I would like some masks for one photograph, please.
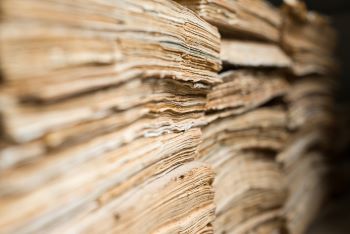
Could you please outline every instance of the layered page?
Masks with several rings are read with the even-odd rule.
[[[287,1],[279,8],[263,0],[75,0],[2,0],[0,7],[0,233],[136,233],[219,233],[223,234],[278,233],[302,234],[318,213],[327,197],[326,177],[329,167],[327,157],[332,148],[330,133],[337,124],[333,111],[337,64],[333,56],[336,36],[327,18],[308,11],[305,5],[298,1]]]

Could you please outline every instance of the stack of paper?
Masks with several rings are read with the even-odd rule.
[[[279,10],[278,11],[265,1],[261,0],[214,0],[210,1],[204,0],[176,0],[179,2],[187,6],[199,14],[199,15],[210,23],[217,26],[222,34],[225,36],[230,36],[244,38],[246,37],[258,39],[263,39],[275,42],[279,42],[279,29],[282,23]]]
[[[286,1],[284,8],[284,26],[282,32],[282,44],[293,60],[293,70],[294,75],[290,76],[291,87],[286,98],[288,105],[288,127],[293,133],[284,150],[278,156],[278,160],[283,164],[290,193],[284,209],[288,231],[293,234],[304,233],[310,223],[317,214],[327,194],[326,176],[328,170],[327,163],[328,153],[332,146],[331,132],[335,124],[335,117],[333,112],[334,104],[334,87],[336,82],[334,78],[335,64],[333,56],[335,41],[335,35],[328,22],[325,18],[315,13],[308,13],[303,3],[296,1]]]
[[[214,86],[208,97],[206,116],[209,122],[203,129],[203,141],[200,148],[200,156],[202,160],[211,164],[217,174],[214,181],[215,199],[217,205],[214,229],[217,233],[270,233],[283,231],[285,227],[281,210],[286,199],[287,189],[284,183],[284,175],[279,164],[275,160],[276,154],[282,150],[288,138],[287,125],[287,115],[280,98],[288,92],[289,86],[285,71],[292,65],[292,61],[282,50],[277,43],[281,22],[279,11],[264,1],[209,1],[194,0],[180,2],[194,10],[207,21],[217,26],[223,38],[221,42],[221,59],[225,69],[220,75],[223,83]]]
[[[222,65],[219,56],[219,35],[217,30],[188,9],[172,1],[143,0],[92,1],[76,1],[6,0],[1,2],[1,47],[0,51],[2,76],[0,104],[2,130],[0,156],[0,233],[171,233],[176,232],[199,233],[211,232],[215,209],[212,182],[214,178],[213,170],[206,164],[196,161],[201,135],[199,127],[205,121],[206,96],[211,86],[221,82],[217,74]]]
[[[304,233],[309,225],[318,214],[327,194],[327,182],[326,177],[328,170],[325,156],[316,151],[312,152],[312,151],[300,155],[300,159],[298,160],[297,164],[291,167],[286,171],[287,173],[286,183],[290,190],[289,196],[284,208],[288,232],[293,234]]]
[[[286,115],[283,109],[276,107],[265,107],[242,114],[238,116],[229,116],[212,122],[203,128],[203,141],[200,148],[200,156],[202,160],[211,164],[216,172],[214,183],[216,207],[216,218],[214,226],[214,230],[218,233],[248,233],[266,226],[274,230],[283,230],[283,225],[280,209],[284,204],[286,197],[286,188],[284,185],[283,172],[274,159],[275,154],[282,149],[288,136],[286,130]]]
[[[281,10],[261,0],[22,0],[2,0],[0,4],[0,71],[0,233],[236,233],[281,233],[302,234],[317,212],[327,194],[323,184],[327,169],[326,150],[330,147],[328,131],[334,126],[333,105],[333,75],[336,68],[333,58],[334,34],[327,20],[315,14],[308,13],[304,5],[296,1],[288,1]]]
[[[333,51],[336,45],[335,40],[336,37],[335,32],[330,25],[330,21],[329,19],[314,12],[308,12],[305,5],[302,1],[294,0],[285,0],[286,4],[283,7],[283,24],[281,36],[281,42],[283,49],[289,53],[293,61],[293,72],[299,76],[307,75],[313,73],[323,75],[329,75],[333,73],[337,70],[337,66],[333,56]]]

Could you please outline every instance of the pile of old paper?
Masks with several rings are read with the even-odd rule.
[[[287,189],[284,184],[282,167],[275,160],[276,154],[281,151],[286,142],[288,136],[287,125],[287,113],[280,99],[289,91],[289,84],[285,76],[285,70],[293,64],[291,60],[278,45],[279,31],[283,20],[277,9],[262,1],[195,1],[180,1],[195,11],[203,18],[216,26],[222,34],[221,51],[220,57],[223,63],[224,70],[220,73],[221,83],[214,86],[207,96],[207,105],[206,116],[209,122],[202,128],[203,140],[200,146],[200,159],[212,165],[216,174],[213,185],[215,190],[216,218],[214,222],[214,230],[218,233],[271,233],[275,231],[283,231],[285,226],[281,212],[287,196]]]
[[[327,193],[327,161],[330,157],[326,153],[330,151],[332,139],[331,133],[335,123],[333,113],[334,104],[333,97],[335,83],[334,74],[336,70],[336,63],[332,56],[335,44],[335,34],[327,19],[313,12],[307,12],[305,5],[295,1],[288,1],[282,9],[285,23],[282,32],[282,47],[287,51],[293,61],[292,70],[294,74],[291,78],[291,87],[286,98],[288,105],[288,127],[293,134],[285,148],[276,158],[285,166],[286,182],[289,186],[289,197],[285,205],[284,212],[288,229],[292,234],[304,233],[308,225],[317,214]]]
[[[0,4],[1,19],[0,48],[0,66],[1,72],[0,95],[1,132],[0,143],[0,233],[268,233],[281,232],[302,233],[316,213],[326,193],[322,182],[327,168],[324,153],[327,149],[327,132],[332,126],[332,76],[336,68],[332,55],[334,44],[334,35],[325,18],[307,12],[300,2],[288,1],[280,10],[261,0],[113,0],[2,0]],[[328,32],[327,36],[320,37],[319,25]]]

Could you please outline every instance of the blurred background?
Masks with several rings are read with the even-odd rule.
[[[329,182],[333,189],[329,200],[325,205],[319,216],[311,226],[307,234],[346,234],[350,233],[350,148],[348,143],[347,146],[340,151],[332,155],[333,170]],[[337,102],[337,117],[345,122],[345,129],[342,129],[346,135],[350,133],[349,123],[350,121],[350,29],[350,0],[305,0],[308,8],[323,14],[329,16],[333,25],[337,31],[338,35],[338,45],[336,53],[338,59],[341,67],[339,75],[340,83],[336,94]],[[268,0],[278,6],[282,4],[283,0]],[[337,144],[343,136],[339,136],[339,139],[334,139],[334,144]]]
[[[334,27],[335,27],[338,32],[338,47],[336,52],[340,63],[341,63],[341,71],[340,75],[341,83],[339,91],[337,94],[338,102],[345,105],[350,106],[350,41],[350,30],[348,30],[350,26],[350,0],[306,0],[305,2],[310,10],[313,10],[329,16],[330,16]],[[283,0],[268,0],[279,7],[282,4]]]

